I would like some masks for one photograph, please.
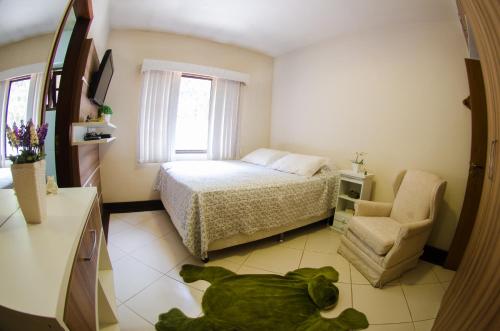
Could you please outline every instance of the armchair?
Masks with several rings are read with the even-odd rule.
[[[338,252],[351,262],[370,282],[375,287],[381,287],[385,284],[397,278],[406,271],[416,266],[428,238],[446,187],[446,182],[433,174],[417,170],[408,170],[400,173],[393,186],[395,198],[393,203],[385,203],[360,200],[355,204],[355,214],[350,221],[346,232],[342,237]]]

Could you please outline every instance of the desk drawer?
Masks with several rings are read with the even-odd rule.
[[[87,220],[86,225],[80,239],[79,246],[76,253],[69,282],[64,315],[64,321],[70,330],[81,331],[95,331],[97,327],[96,312],[96,290],[97,266],[99,251],[99,241],[102,229],[101,224],[101,217],[97,198],[93,204],[92,209]]]

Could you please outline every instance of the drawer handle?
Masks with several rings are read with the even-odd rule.
[[[93,257],[95,253],[97,242],[97,231],[93,229],[89,231],[91,233],[93,240],[92,249],[88,257],[83,258],[84,261],[88,261],[92,260]]]

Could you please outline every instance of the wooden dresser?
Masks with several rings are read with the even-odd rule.
[[[43,224],[27,225],[18,206],[13,190],[0,190],[0,330],[73,330],[77,331],[96,330],[119,330],[117,319],[112,269],[102,229],[100,209],[95,186],[85,188],[68,188],[60,189],[58,194],[47,196],[48,218]]]

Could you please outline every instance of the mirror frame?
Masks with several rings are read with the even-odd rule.
[[[64,13],[61,19],[54,36],[50,53],[47,62],[46,68],[44,74],[44,79],[43,92],[40,97],[42,99],[40,100],[41,108],[37,111],[39,111],[39,124],[45,123],[46,101],[48,97],[49,87],[52,74],[53,64],[59,43],[67,21],[67,19],[74,5],[74,0],[69,0],[65,8]]]

